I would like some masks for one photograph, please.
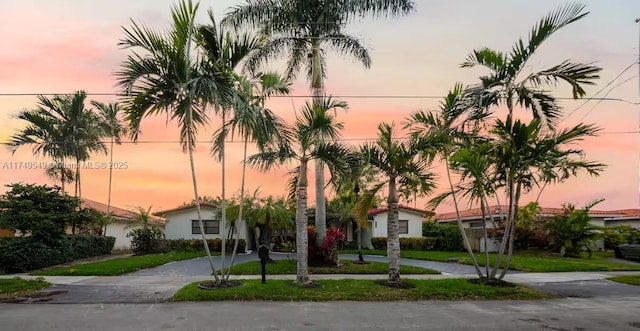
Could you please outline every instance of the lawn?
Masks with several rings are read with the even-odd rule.
[[[204,256],[205,252],[170,252],[172,253],[146,255],[115,259],[98,262],[82,264],[73,266],[39,271],[33,273],[33,275],[54,276],[116,276],[158,266],[170,262],[196,258]]]
[[[607,279],[609,280],[621,283],[640,286],[640,275],[631,275],[627,276],[621,276],[609,278]]]
[[[411,289],[397,289],[376,284],[374,280],[359,280],[345,279],[343,280],[322,280],[317,282],[322,284],[322,288],[304,288],[292,286],[292,280],[268,280],[266,284],[261,284],[260,280],[242,280],[243,285],[236,287],[211,290],[202,290],[197,287],[200,282],[189,284],[178,291],[173,297],[173,301],[252,301],[256,300],[275,301],[335,301],[344,300],[355,301],[452,300],[503,300],[510,299],[517,300],[550,298],[550,296],[523,286],[511,287],[496,287],[469,283],[466,279],[416,280],[404,280],[416,287]]]
[[[27,295],[34,292],[47,287],[52,284],[42,280],[27,280],[16,277],[11,279],[0,279],[0,298],[5,298],[9,297]]]
[[[607,257],[611,257],[612,253],[595,252],[590,259],[586,257],[580,258],[565,258],[549,254],[548,252],[534,251],[519,251],[514,253],[510,266],[510,269],[528,272],[561,272],[584,271],[627,271],[640,270],[640,264],[636,265],[615,262],[606,260]],[[471,264],[471,260],[466,252],[419,251],[401,251],[401,257],[412,259],[447,262],[451,258],[459,258],[459,263],[467,264]],[[368,255],[386,255],[386,251],[378,250],[363,250],[363,254]],[[484,255],[481,253],[476,253],[476,257],[480,265],[484,265]],[[495,262],[496,253],[490,254],[490,264],[492,267]],[[346,250],[339,252],[345,254],[357,254],[357,250]]]
[[[372,262],[366,264],[360,265],[348,260],[341,260],[344,266],[338,267],[310,267],[308,271],[312,274],[388,274],[388,263]],[[268,263],[266,266],[266,274],[274,275],[281,274],[296,274],[296,260],[276,260],[276,263]],[[234,265],[231,273],[235,275],[259,275],[261,272],[261,266],[259,261],[253,261]],[[430,269],[411,266],[401,266],[401,274],[440,274],[440,272]]]

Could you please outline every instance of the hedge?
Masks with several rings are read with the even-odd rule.
[[[0,270],[6,273],[12,273],[25,272],[71,261],[78,259],[109,254],[113,249],[116,239],[113,237],[106,237],[90,235],[69,235],[48,245],[41,242],[30,237],[20,237],[0,238]]]
[[[202,240],[198,239],[178,239],[174,240],[167,240],[169,246],[171,250],[180,251],[199,251],[204,250],[204,246]],[[207,241],[210,251],[215,252],[221,252],[222,244],[222,240],[218,238],[214,239],[208,239]],[[246,253],[246,242],[244,239],[240,239],[238,243],[237,253]],[[226,252],[231,253],[233,250],[235,242],[235,239],[231,240],[226,240]]]
[[[438,242],[438,237],[418,237],[408,238],[402,237],[404,238],[400,238],[400,245],[401,249],[412,250],[436,250],[436,246]],[[379,250],[386,250],[387,246],[387,237],[374,237],[371,241],[374,249]]]

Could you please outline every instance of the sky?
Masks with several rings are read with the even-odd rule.
[[[420,109],[437,109],[440,99],[455,83],[474,84],[485,71],[481,69],[466,69],[459,66],[473,49],[487,47],[508,52],[518,38],[526,38],[532,26],[549,11],[564,3],[560,1],[475,1],[417,0],[417,13],[406,17],[391,19],[369,19],[351,24],[347,31],[368,45],[373,62],[369,70],[350,59],[329,54],[326,92],[348,102],[349,110],[339,113],[338,120],[344,123],[343,140],[356,145],[375,136],[379,122],[401,124],[411,112]],[[128,54],[117,45],[131,19],[161,29],[168,27],[170,8],[175,1],[162,0],[108,1],[56,0],[0,1],[0,31],[4,31],[0,57],[0,143],[25,126],[12,117],[18,110],[35,107],[37,100],[34,95],[18,96],[8,94],[70,93],[79,90],[95,93],[116,93],[114,74]],[[588,101],[562,100],[564,114],[571,114],[560,126],[576,124],[580,121],[597,124],[602,130],[601,136],[588,139],[576,146],[584,150],[588,159],[609,165],[600,177],[580,176],[545,189],[539,201],[545,207],[558,207],[564,203],[582,205],[599,198],[605,199],[598,209],[639,208],[639,158],[638,133],[640,106],[638,66],[632,64],[638,60],[638,2],[633,0],[583,1],[590,13],[587,17],[561,30],[545,43],[530,62],[528,70],[541,70],[566,60],[597,64],[603,68],[598,83],[587,88]],[[114,170],[112,204],[121,208],[150,207],[154,210],[169,209],[193,199],[188,157],[179,147],[177,125],[161,116],[144,120],[139,144],[125,143],[115,147],[113,158],[121,167]],[[214,117],[209,126],[201,131],[195,159],[200,195],[217,196],[221,194],[221,166],[209,154],[211,136],[221,121]],[[54,184],[41,169],[9,169],[6,165],[50,160],[34,156],[30,147],[24,147],[13,154],[4,146],[0,146],[0,185],[18,182],[45,184]],[[268,173],[247,169],[247,189],[251,192],[258,188],[263,196],[285,194],[288,166]],[[302,74],[293,86],[292,97],[273,99],[267,105],[290,123],[295,117],[295,110],[304,103],[309,92],[306,78]],[[108,169],[82,171],[82,197],[102,202],[107,201]],[[228,144],[226,188],[227,195],[238,193],[240,185],[242,145],[236,141]],[[219,21],[230,7],[242,4],[239,0],[200,1],[199,23],[207,23],[206,9],[210,8]],[[439,163],[432,168],[438,177],[436,193],[446,190],[445,172]],[[570,97],[570,90],[560,86],[553,90],[556,97]],[[115,96],[88,96],[92,100],[115,102]],[[421,208],[425,206],[427,197],[408,203]],[[91,162],[109,161],[106,155],[93,155]],[[444,203],[436,212],[452,211],[452,203]],[[524,203],[536,198],[538,190],[523,197]],[[313,202],[314,182],[310,179],[309,198]],[[269,67],[281,70],[282,63],[275,61]],[[624,101],[597,101],[604,96]],[[398,96],[421,96],[417,98],[402,98]]]

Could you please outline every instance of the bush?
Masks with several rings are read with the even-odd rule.
[[[113,248],[115,241],[115,237],[104,237],[88,235],[66,236],[54,241],[44,243],[34,238],[30,237],[0,238],[0,269],[7,273],[25,272],[71,261],[76,259],[104,255],[109,254]]]
[[[439,225],[438,238],[439,238],[436,249],[443,251],[464,251],[463,239],[459,227],[456,225]]]
[[[438,241],[438,237],[428,237],[430,238],[420,237],[406,238],[402,237],[404,238],[399,238],[401,250],[420,250],[424,251],[435,250]],[[372,240],[372,244],[376,250],[386,250],[387,238],[381,237],[373,237]]]
[[[198,239],[177,239],[173,240],[166,240],[168,246],[170,250],[185,252],[193,252],[204,251],[204,246],[202,240]],[[211,252],[221,252],[222,244],[222,240],[218,238],[214,239],[208,239],[207,243]],[[245,253],[247,245],[245,239],[240,239],[238,243],[238,253]],[[235,243],[235,239],[231,240],[226,240],[226,252],[231,253],[233,249]]]
[[[163,253],[170,251],[170,248],[166,241],[164,234],[160,229],[149,228],[147,229],[134,229],[127,234],[127,237],[131,237],[131,248],[135,255],[141,255]]]
[[[422,236],[425,237],[438,237],[439,235],[439,226],[437,223],[433,222],[423,222],[422,225]]]

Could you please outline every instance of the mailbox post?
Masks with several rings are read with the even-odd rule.
[[[258,254],[261,264],[261,276],[262,284],[266,284],[266,265],[269,260],[270,260],[268,247],[265,245],[264,241],[261,241],[260,246],[258,250]]]

